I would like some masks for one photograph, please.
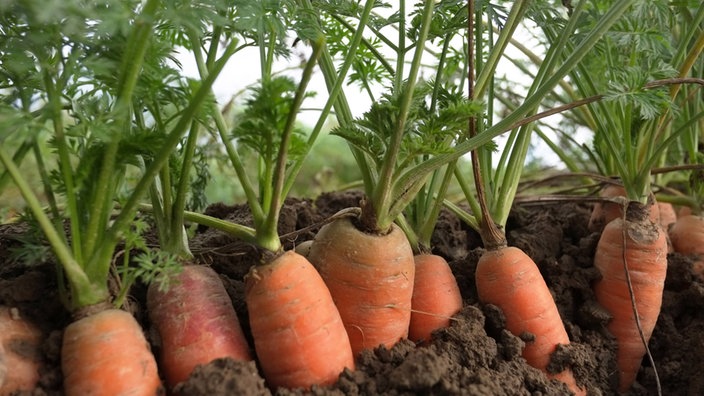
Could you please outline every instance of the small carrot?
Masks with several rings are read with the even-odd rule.
[[[670,225],[674,223],[677,219],[677,215],[675,211],[674,207],[671,203],[667,202],[657,202],[659,215],[659,225],[666,231],[669,229]]]
[[[160,380],[155,359],[138,323],[130,313],[118,309],[107,309],[81,318],[68,325],[64,332],[61,358],[62,369],[64,376],[64,391],[67,396],[83,396],[87,395],[106,396],[152,396],[162,394],[163,390]]]
[[[674,251],[680,253],[693,256],[695,260],[693,268],[694,275],[704,280],[704,217],[688,214],[679,217],[669,230],[669,235]]]
[[[617,341],[617,364],[619,371],[619,391],[626,392],[634,382],[646,350],[638,329],[640,325],[646,344],[650,338],[660,311],[667,265],[667,241],[663,230],[648,218],[648,214],[642,212],[638,215],[631,215],[633,205],[629,205],[626,220],[618,218],[610,222],[604,229],[597,245],[594,262],[602,277],[593,286],[597,301],[609,312],[612,318],[607,327]],[[634,313],[631,297],[631,290],[637,311],[638,322]],[[626,236],[624,247],[624,232]],[[628,280],[631,285],[629,290]]]
[[[443,257],[431,254],[418,254],[414,256],[415,266],[415,278],[411,305],[412,309],[409,330],[409,339],[415,342],[430,342],[432,331],[449,326],[451,317],[460,311],[462,307],[462,299],[458,285],[449,265]]]
[[[17,309],[3,306],[0,310],[0,396],[6,396],[18,391],[30,391],[35,388],[39,380],[39,371],[42,366],[42,360],[40,355],[41,331],[32,323],[21,317]]]
[[[197,365],[206,364],[217,358],[227,357],[240,361],[252,361],[248,343],[242,330],[231,300],[216,272],[209,267],[194,265],[185,265],[181,273],[176,276],[167,291],[160,291],[157,283],[152,283],[148,289],[147,304],[150,320],[158,333],[161,345],[160,364],[170,388],[186,380]]]
[[[521,250],[515,247],[505,246],[486,250],[479,260],[476,270],[476,285],[479,298],[481,302],[495,305],[503,311],[506,321],[506,328],[513,334],[517,336],[528,334],[532,335],[532,340],[527,341],[522,353],[528,364],[545,372],[548,377],[562,381],[577,395],[583,395],[587,393],[577,385],[570,369],[557,373],[547,372],[551,354],[556,350],[558,344],[567,345],[570,341],[551,293],[534,261]]]
[[[309,259],[319,271],[327,286],[338,308],[349,337],[353,352],[356,357],[362,350],[375,348],[381,345],[390,348],[400,340],[408,337],[415,270],[412,249],[403,231],[397,226],[392,224],[391,231],[384,235],[378,235],[361,231],[355,226],[350,218],[340,218],[322,227],[317,234],[309,252]]]
[[[246,290],[245,295],[256,353],[268,384],[272,387],[309,388],[313,385],[328,385],[334,383],[345,368],[354,370],[354,360],[348,336],[339,313],[323,280],[309,261],[293,251],[287,251],[268,263],[252,267],[246,278]]]

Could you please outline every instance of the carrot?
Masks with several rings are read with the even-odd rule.
[[[313,385],[328,385],[334,383],[345,368],[354,370],[354,360],[348,337],[339,313],[323,280],[306,258],[292,251],[288,251],[266,264],[254,266],[247,275],[245,298],[250,315],[249,319],[256,352],[266,380],[271,387],[309,388]]]
[[[18,391],[30,391],[35,388],[39,379],[39,371],[42,366],[42,360],[40,356],[40,346],[42,339],[42,333],[34,324],[22,318],[17,309],[3,306],[0,310],[0,396],[6,396]]]
[[[64,378],[64,391],[67,396],[101,395],[110,396],[126,395],[143,396],[153,396],[163,393],[158,372],[156,362],[140,326],[130,313],[117,309],[107,309],[83,317],[68,325],[64,332],[61,361]]]
[[[400,340],[408,337],[415,270],[412,249],[403,231],[396,224],[391,224],[391,231],[384,235],[379,235],[363,232],[357,229],[350,218],[341,218],[322,227],[317,234],[309,252],[309,259],[316,267],[327,285],[338,308],[349,337],[353,352],[356,357],[362,350],[375,348],[381,345],[390,348]]]
[[[528,364],[543,371],[548,377],[562,381],[577,395],[583,395],[587,393],[577,385],[571,370],[567,369],[559,373],[550,373],[547,369],[551,355],[556,349],[558,344],[567,345],[570,341],[553,298],[538,268],[531,258],[518,248],[504,246],[485,251],[480,258],[476,270],[476,285],[479,298],[483,303],[496,305],[503,311],[506,321],[506,328],[515,336],[531,335],[532,339],[526,343],[522,353]]]
[[[170,388],[187,379],[195,367],[200,364],[206,364],[217,358],[227,357],[240,361],[252,361],[248,343],[242,330],[231,300],[216,272],[209,267],[193,265],[185,265],[167,291],[161,291],[156,281],[149,286],[147,297],[147,305],[150,319],[159,336],[161,345],[160,364]]]
[[[609,312],[612,318],[607,327],[616,340],[618,346],[616,355],[619,372],[619,391],[624,392],[630,388],[635,380],[646,348],[641,338],[633,308],[627,280],[629,279],[645,344],[649,340],[660,311],[667,265],[667,243],[665,234],[659,226],[648,219],[644,212],[634,216],[630,204],[626,220],[618,218],[609,223],[603,231],[596,249],[594,264],[603,277],[594,284],[594,290],[597,301]],[[626,239],[624,248],[624,230]]]
[[[669,230],[669,235],[674,251],[680,253],[687,255],[692,255],[695,259],[693,269],[694,275],[704,280],[704,217],[688,214],[679,217]]]
[[[409,339],[415,342],[430,342],[432,331],[449,326],[451,317],[462,309],[462,298],[455,278],[446,260],[441,256],[430,254],[418,254],[414,256],[415,266],[415,276],[412,299],[412,309],[409,328]]]
[[[600,232],[612,219],[623,217],[622,205],[615,202],[604,201],[595,204],[590,217],[588,225],[588,230],[592,232]],[[600,196],[605,198],[626,197],[627,193],[623,186],[612,184],[607,184],[600,192]],[[659,205],[650,205],[650,218],[655,222],[659,222],[660,218]]]
[[[659,225],[663,228],[666,232],[672,223],[673,224],[677,219],[677,215],[674,208],[672,204],[668,202],[657,202],[659,214]]]

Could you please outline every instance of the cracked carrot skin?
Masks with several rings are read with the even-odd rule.
[[[22,317],[17,309],[3,306],[0,309],[0,396],[6,396],[18,391],[30,391],[35,388],[39,380],[39,372],[43,364],[40,351],[42,339],[42,331],[32,323]]]
[[[256,353],[266,381],[270,387],[303,388],[307,389],[314,385],[329,385],[337,381],[340,373],[346,369],[353,370],[355,366],[349,339],[341,318],[328,289],[317,271],[307,259],[294,251],[287,251],[267,264],[253,266],[247,276],[245,297],[249,313],[250,326]]]
[[[156,362],[140,326],[130,313],[117,309],[107,309],[74,321],[64,331],[61,359],[62,370],[64,375],[64,391],[67,396],[151,396],[164,394],[159,376]]]
[[[309,259],[316,267],[325,281],[337,306],[348,333],[354,355],[358,356],[364,349],[372,349],[382,345],[389,349],[400,340],[407,338],[410,325],[415,268],[412,249],[403,231],[393,223],[390,233],[383,235],[361,232],[349,218],[342,218],[322,227],[316,236],[309,252]]]
[[[170,388],[186,380],[197,365],[207,364],[216,359],[228,357],[238,361],[252,361],[249,344],[245,337],[231,300],[218,274],[210,267],[195,265],[185,265],[181,273],[176,276],[167,291],[160,291],[156,282],[149,286],[147,297],[147,305],[150,319],[159,336],[161,346],[159,356],[160,365]]]

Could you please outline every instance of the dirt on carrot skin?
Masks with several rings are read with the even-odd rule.
[[[364,352],[358,360],[356,372],[344,371],[334,386],[306,391],[291,389],[268,389],[254,364],[241,363],[220,359],[199,368],[181,387],[182,393],[192,395],[375,395],[566,395],[566,388],[527,365],[520,355],[522,346],[531,340],[531,333],[514,336],[505,330],[502,312],[495,307],[479,305],[474,287],[474,269],[482,251],[479,236],[448,212],[442,212],[433,239],[434,253],[444,256],[452,267],[464,298],[464,308],[454,319],[450,328],[438,331],[431,345],[422,347],[404,340],[389,351],[383,348]],[[506,230],[509,243],[522,249],[536,261],[556,301],[572,343],[556,352],[550,367],[557,371],[569,366],[577,379],[594,395],[614,395],[616,377],[613,340],[604,329],[609,316],[595,301],[589,284],[599,277],[592,265],[598,235],[587,231],[590,205],[571,203],[515,207],[509,219]],[[668,270],[662,312],[649,344],[664,395],[704,395],[704,359],[697,358],[704,355],[704,283],[693,279],[691,258],[675,253],[668,255]],[[57,290],[54,264],[43,256],[29,257],[29,265],[17,259],[17,249],[27,245],[28,228],[22,224],[0,225],[0,304],[17,307],[24,316],[36,322],[47,336],[42,351],[47,362],[38,389],[20,395],[61,395],[60,351],[62,331],[71,318],[62,308]],[[244,298],[243,276],[259,256],[256,249],[217,231],[200,227],[191,242],[192,250],[201,262],[211,266],[219,273],[238,312],[244,331],[248,334],[248,320]],[[324,194],[316,200],[288,199],[278,225],[287,249],[313,238],[322,221],[342,209],[360,204],[361,194],[355,191]],[[656,395],[657,391],[654,366],[645,357],[631,396]],[[214,204],[205,211],[210,215],[247,224],[252,219],[246,206]],[[148,332],[149,324],[144,314],[144,286],[137,284],[132,294],[130,309]]]

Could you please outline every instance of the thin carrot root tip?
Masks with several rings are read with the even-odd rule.
[[[368,234],[357,229],[349,218],[341,218],[322,227],[316,236],[309,254],[309,259],[318,269],[328,288],[337,306],[348,333],[354,355],[358,356],[363,350],[376,348],[380,345],[390,348],[400,340],[408,337],[411,314],[415,268],[412,249],[405,235],[401,229],[393,225],[391,231],[383,235]]]
[[[14,392],[34,390],[39,380],[39,372],[43,364],[40,351],[42,339],[42,333],[34,324],[22,318],[19,312],[14,308],[0,307],[0,396],[10,395]]]
[[[245,297],[249,313],[250,326],[255,345],[255,350],[266,381],[270,387],[309,388],[314,385],[326,386],[334,383],[345,368],[354,370],[354,360],[348,336],[339,313],[325,284],[316,270],[306,258],[290,250],[268,264],[255,267],[247,278]],[[257,276],[250,276],[256,271]]]
[[[160,342],[160,363],[170,387],[186,380],[197,365],[206,364],[218,358],[228,357],[238,361],[252,361],[250,349],[229,296],[217,273],[209,267],[193,265],[186,265],[166,292],[159,291],[157,283],[149,286],[147,297],[147,303],[150,319],[159,336]]]
[[[619,370],[619,391],[624,392],[630,389],[636,378],[642,359],[647,350],[641,339],[641,330],[647,344],[657,321],[660,311],[667,267],[667,244],[665,233],[656,225],[649,221],[642,224],[616,219],[606,226],[597,245],[594,264],[602,276],[593,286],[597,301],[609,312],[612,318],[607,327],[615,338],[618,346],[616,359]],[[631,300],[631,292],[636,303],[639,322],[636,321]],[[624,226],[626,238],[624,245]],[[629,274],[626,278],[626,268]]]
[[[460,311],[462,307],[462,298],[455,278],[447,262],[441,256],[425,254],[415,256],[415,277],[412,301],[412,309],[409,327],[409,337],[412,341],[428,343],[431,339],[432,333],[436,330],[450,326],[451,317]]]
[[[158,373],[156,362],[140,326],[131,314],[117,309],[108,309],[73,322],[64,331],[61,362],[64,379],[64,391],[67,396],[102,395],[122,395],[151,396],[163,394],[163,390]]]
[[[476,269],[476,286],[480,301],[485,304],[493,304],[502,310],[506,321],[506,327],[513,335],[531,334],[533,338],[532,342],[527,342],[522,353],[528,364],[543,371],[546,375],[559,379],[568,385],[571,391],[578,395],[585,395],[585,390],[577,387],[571,371],[567,370],[557,374],[550,374],[547,370],[551,355],[556,349],[558,344],[568,345],[570,341],[553,298],[538,268],[531,258],[518,248],[512,247],[506,247],[495,250],[488,250],[481,256]]]

